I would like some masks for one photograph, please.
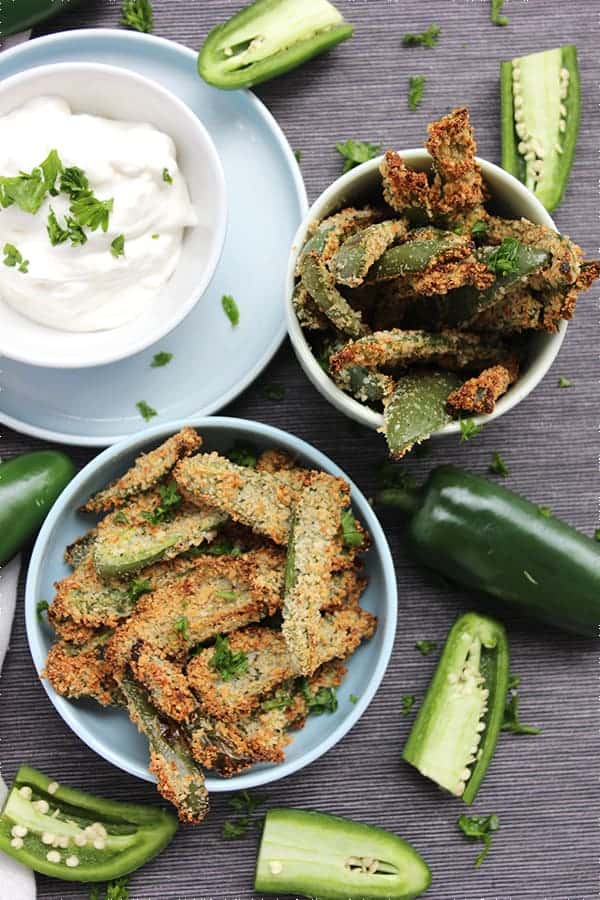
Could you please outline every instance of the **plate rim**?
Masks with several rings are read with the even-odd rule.
[[[34,38],[27,42],[5,50],[0,55],[0,81],[4,78],[1,73],[4,61],[26,53],[31,47],[68,43],[74,39],[79,42],[98,38],[109,41],[116,38],[127,43],[145,44],[157,50],[173,50],[188,57],[195,65],[197,52],[179,42],[155,35],[138,33],[117,28],[82,28],[67,30]],[[198,409],[190,410],[187,417],[207,417],[228,405],[249,387],[270,362],[282,344],[287,334],[285,311],[285,280],[282,280],[281,321],[278,330],[262,355],[241,379],[218,399]],[[111,446],[120,441],[132,438],[137,432],[128,432],[104,436],[95,436],[63,432],[26,422],[7,414],[0,408],[0,423],[14,430],[18,433],[64,445],[98,448]],[[301,210],[301,217],[305,217],[309,207],[307,191],[301,171],[292,149],[281,127],[267,106],[249,89],[240,91],[263,119],[287,160],[295,191]],[[72,369],[73,378],[88,369]],[[129,69],[126,56],[121,65]],[[147,434],[147,429],[142,427],[138,430]],[[0,355],[0,373],[3,359]]]
[[[346,480],[349,485],[352,499],[372,536],[373,548],[377,547],[381,562],[384,588],[388,603],[378,625],[382,630],[382,645],[367,687],[339,724],[325,739],[293,761],[284,761],[265,769],[255,769],[228,779],[209,775],[206,779],[208,792],[220,793],[250,788],[277,781],[304,768],[323,756],[345,737],[362,716],[376,696],[388,668],[396,636],[398,609],[398,588],[394,562],[388,539],[376,514],[361,489],[328,455],[293,433],[272,425],[241,417],[207,416],[170,421],[135,434],[104,450],[82,468],[63,491],[44,522],[35,542],[27,572],[24,600],[27,642],[34,669],[39,677],[44,666],[45,658],[41,645],[36,609],[39,574],[48,543],[58,520],[81,486],[95,472],[124,453],[139,452],[143,446],[176,432],[186,425],[198,429],[230,429],[247,430],[249,434],[285,447],[307,457],[311,464]],[[149,772],[141,773],[135,765],[125,765],[117,760],[118,754],[109,746],[102,749],[94,737],[89,740],[82,738],[73,705],[53,690],[45,678],[41,680],[44,691],[55,710],[77,739],[106,761],[132,776],[151,782],[155,781]]]

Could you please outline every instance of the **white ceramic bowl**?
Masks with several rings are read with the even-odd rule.
[[[295,280],[294,274],[298,255],[308,236],[310,224],[347,205],[360,206],[381,195],[379,167],[383,157],[378,157],[359,166],[339,178],[328,187],[312,205],[296,234],[291,250],[286,281],[286,313],[288,330],[297,358],[306,375],[321,394],[340,411],[366,427],[377,429],[383,425],[383,415],[362,404],[338,388],[323,370],[315,358],[299,324],[292,303]],[[478,158],[490,195],[491,205],[502,215],[509,217],[524,217],[535,223],[555,229],[554,222],[543,206],[525,186],[500,167]],[[494,411],[490,415],[474,417],[476,422],[482,424],[504,414],[527,396],[542,379],[551,366],[560,349],[566,330],[566,322],[562,322],[556,334],[539,333],[530,340],[528,359],[518,380],[496,404]],[[427,151],[420,149],[399,151],[407,165],[414,170],[427,171],[431,170],[431,158]],[[435,436],[459,433],[459,421],[450,423],[434,433]]]
[[[118,328],[90,333],[75,333],[46,327],[23,316],[0,300],[0,354],[31,365],[58,368],[81,368],[106,364],[132,355],[155,343],[179,324],[205,292],[217,266],[225,238],[227,211],[224,173],[212,139],[200,121],[182,101],[153,81],[127,70],[111,66],[81,62],[57,64],[33,68],[0,82],[0,116],[37,96],[56,95],[66,99],[74,111],[126,121],[148,122],[167,134],[174,140],[177,150],[177,161],[185,177],[199,221],[198,225],[185,231],[181,258],[173,275],[143,316]]]

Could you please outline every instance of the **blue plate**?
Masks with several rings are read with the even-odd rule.
[[[149,450],[186,424],[196,427],[204,439],[204,450],[227,450],[235,441],[250,442],[261,448],[276,447],[284,449],[303,463],[343,478],[350,484],[353,509],[372,535],[372,545],[365,557],[365,568],[369,582],[360,604],[378,616],[378,627],[373,637],[361,646],[348,662],[348,673],[338,692],[339,705],[335,713],[309,718],[305,727],[297,733],[286,751],[286,760],[280,764],[259,764],[247,772],[229,779],[211,777],[206,780],[209,791],[227,791],[248,788],[276,780],[300,769],[316,759],[336,744],[358,720],[373,698],[387,668],[395,636],[397,613],[397,593],[394,566],[387,539],[371,507],[362,493],[328,457],[294,436],[270,426],[234,418],[215,417],[205,419],[176,422],[153,428],[101,453],[78,474],[61,495],[46,519],[35,545],[28,572],[25,601],[28,641],[36,669],[41,672],[54,635],[50,627],[37,618],[37,601],[53,597],[53,583],[71,572],[62,559],[65,547],[90,527],[90,519],[77,511],[89,496],[123,472],[138,454]],[[149,781],[147,742],[121,710],[103,708],[90,701],[70,701],[56,694],[45,679],[45,690],[63,720],[88,746],[110,762],[129,773]],[[360,699],[353,705],[348,698],[352,693]]]
[[[3,358],[0,365],[0,422],[33,436],[77,445],[106,446],[147,427],[136,409],[136,402],[143,399],[160,413],[151,423],[209,414],[222,408],[244,390],[268,363],[284,337],[284,298],[285,270],[293,236],[307,209],[306,193],[297,162],[281,130],[263,104],[249,91],[224,92],[207,86],[196,73],[196,53],[180,45],[157,37],[110,29],[97,29],[63,33],[40,38],[0,54],[0,80],[33,66],[72,61],[92,61],[120,66],[154,79],[178,96],[201,118],[216,144],[225,171],[229,206],[228,234],[220,263],[204,298],[178,328],[152,348],[121,362],[91,369],[59,370],[32,367]],[[233,294],[240,309],[240,324],[234,329],[221,308],[221,295]],[[164,368],[150,369],[151,356],[160,349],[175,354],[172,362]]]

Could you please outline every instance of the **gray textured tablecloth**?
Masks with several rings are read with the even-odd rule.
[[[598,753],[598,647],[508,619],[513,670],[522,677],[522,718],[543,727],[540,737],[503,736],[473,812],[499,814],[502,825],[482,869],[472,867],[478,848],[458,834],[455,820],[464,809],[401,762],[400,753],[412,720],[399,715],[402,694],[422,696],[436,660],[413,650],[416,638],[442,639],[456,614],[473,602],[428,580],[407,557],[392,513],[382,517],[394,553],[399,587],[399,628],[392,661],[378,695],[358,725],[326,756],[294,776],[268,787],[269,803],[324,809],[390,828],[412,841],[430,863],[433,874],[431,900],[590,900],[597,896],[600,800]],[[464,0],[413,3],[382,0],[340,0],[339,6],[357,27],[353,41],[256,91],[281,123],[293,147],[302,149],[302,168],[311,200],[339,173],[341,165],[334,142],[351,137],[381,142],[399,148],[420,146],[427,123],[457,104],[470,106],[481,157],[499,160],[499,60],[572,41],[578,45],[583,85],[583,116],[575,164],[566,198],[556,214],[557,224],[593,254],[598,254],[598,164],[600,47],[597,4],[586,0],[508,0],[509,28],[490,25],[487,2]],[[455,438],[436,444],[429,458],[408,462],[417,477],[439,462],[452,462],[484,474],[494,451],[500,451],[511,470],[506,483],[590,534],[599,524],[598,290],[584,296],[556,364],[532,396],[465,446]],[[155,789],[120,772],[89,751],[56,715],[36,678],[27,648],[21,608],[0,687],[0,756],[7,781],[24,760],[72,784],[117,798],[153,802]],[[275,424],[313,443],[342,466],[368,495],[374,488],[374,466],[385,457],[382,438],[354,426],[327,404],[305,379],[287,342],[262,377],[223,412]],[[132,877],[132,897],[172,900],[251,898],[256,835],[230,843],[220,836],[228,797],[217,795],[209,818],[200,828],[182,829],[167,851]],[[155,0],[156,33],[197,49],[211,25],[229,16],[239,4],[233,0]],[[118,24],[118,3],[90,0],[49,24],[48,30]],[[422,30],[434,21],[442,25],[442,37],[436,50],[402,48],[402,33]],[[41,898],[87,898],[88,890],[39,877]],[[40,445],[33,440],[2,428],[0,455],[5,458]],[[428,76],[423,103],[416,113],[407,110],[407,79],[418,72]],[[287,387],[283,402],[265,400],[260,386],[275,381]],[[92,451],[69,451],[81,465],[92,457]],[[558,389],[561,374],[573,380],[571,389]]]

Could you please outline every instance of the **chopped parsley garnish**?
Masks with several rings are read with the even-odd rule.
[[[176,482],[172,480],[165,485],[160,485],[158,489],[161,499],[159,505],[151,512],[145,512],[143,515],[146,520],[155,525],[172,520],[183,499],[177,488]]]
[[[551,518],[553,515],[553,511],[551,507],[545,506],[538,506],[538,510],[539,514],[546,518]]]
[[[471,234],[473,237],[482,236],[486,234],[488,230],[488,224],[483,220],[479,220],[475,222],[471,228]]]
[[[410,76],[409,82],[408,105],[411,111],[415,111],[422,102],[426,78],[422,75],[417,75],[415,76]]]
[[[479,867],[489,851],[491,844],[491,834],[499,829],[500,825],[499,817],[495,814],[488,816],[470,816],[463,814],[457,819],[457,826],[467,838],[484,842],[484,847],[475,860],[475,866]]]
[[[343,542],[346,547],[358,547],[362,546],[364,539],[364,535],[357,529],[355,518],[351,509],[346,509],[341,516],[341,525]]]
[[[500,244],[491,251],[485,259],[486,265],[491,272],[499,276],[503,276],[518,273],[519,269],[518,260],[518,255],[521,244],[518,239],[511,237],[505,237]]]
[[[56,150],[51,150],[47,158],[30,173],[21,173],[17,176],[11,177],[0,177],[0,204],[4,209],[15,204],[24,211],[33,214],[37,213],[49,193],[54,197],[58,193],[55,185],[59,174],[62,170],[62,164]]]
[[[173,353],[168,352],[164,351],[160,351],[153,356],[150,366],[154,368],[166,366],[173,358]]]
[[[160,234],[158,233],[154,233],[151,235],[151,239],[155,240],[160,238]]]
[[[180,634],[184,641],[190,641],[189,622],[187,617],[183,616],[176,621],[173,626],[174,630]]]
[[[87,242],[87,237],[81,226],[70,216],[65,216],[65,229],[60,224],[51,206],[50,211],[48,216],[47,231],[51,244],[55,246],[70,240],[72,246],[81,245]]]
[[[342,172],[346,173],[356,166],[369,160],[379,155],[383,145],[349,139],[342,143],[340,142],[336,143],[336,149],[344,159]]]
[[[153,9],[150,0],[123,0],[122,11],[121,24],[132,29],[145,33],[151,33],[154,28],[154,24]]]
[[[135,578],[128,584],[127,591],[128,598],[134,603],[144,594],[152,591],[152,586],[149,579],[141,578]]]
[[[493,24],[503,27],[509,25],[509,19],[504,15],[502,15],[502,11],[504,4],[504,0],[491,0],[490,7],[490,19]]]
[[[220,675],[223,681],[227,682],[243,674],[248,671],[248,658],[245,652],[241,651],[235,652],[231,651],[228,638],[221,636],[217,636],[215,643],[215,651],[209,662],[209,667],[217,671]]]
[[[256,467],[258,459],[258,451],[256,447],[250,444],[236,443],[226,454],[227,458],[233,463],[238,465],[252,468]]]
[[[231,601],[236,600],[238,596],[236,592],[229,590],[215,590],[215,596],[224,599]]]
[[[418,640],[415,644],[415,648],[424,656],[428,655],[437,649],[437,642],[423,639],[424,640]]]
[[[301,149],[296,148],[293,152],[295,158],[298,163],[301,163],[302,153]]]
[[[568,388],[572,386],[572,382],[569,378],[562,376],[560,376],[558,383],[559,388]]]
[[[124,511],[120,509],[114,516],[113,521],[120,524],[129,524],[129,521]]]
[[[301,680],[300,691],[307,705],[309,713],[316,715],[321,715],[326,712],[331,713],[337,711],[338,703],[334,687],[321,687],[316,692],[312,692],[306,678]]]
[[[71,200],[70,210],[74,218],[81,227],[95,232],[100,227],[104,233],[108,230],[109,217],[114,205],[113,199],[109,199],[102,201],[95,197],[91,191],[83,191]]]
[[[281,401],[285,396],[285,388],[280,384],[273,384],[264,386],[264,394],[267,399],[274,401]]]
[[[281,710],[287,710],[292,704],[293,698],[290,692],[282,688],[278,688],[272,697],[262,702],[260,707],[262,711]]]
[[[428,48],[435,48],[441,32],[441,27],[434,23],[428,27],[426,31],[419,33],[407,33],[403,35],[402,42],[403,46],[424,46]]]
[[[519,698],[517,689],[520,683],[520,678],[511,673],[509,677],[508,688],[508,692],[506,700],[503,720],[501,730],[517,734],[537,735],[541,733],[541,729],[534,726],[525,725],[520,722],[518,710],[519,704]]]
[[[478,425],[470,418],[466,419],[460,419],[461,437],[460,439],[461,443],[469,440],[481,433],[483,429],[483,425]]]
[[[239,794],[234,795],[228,802],[229,807],[239,814],[236,819],[225,821],[223,827],[223,836],[227,839],[237,839],[245,835],[249,829],[253,826],[252,817],[255,812],[267,799],[267,795],[261,794],[250,795],[248,791],[244,791]]]
[[[401,698],[401,715],[406,716],[412,711],[412,709],[416,702],[416,697],[413,695],[403,695]]]
[[[221,538],[214,541],[210,544],[190,549],[185,555],[191,558],[195,558],[202,555],[206,555],[219,556],[223,555],[238,556],[243,553],[242,548],[237,544],[226,538]]]
[[[149,421],[152,418],[158,415],[157,411],[153,408],[145,401],[141,400],[136,403],[136,407],[145,421]]]
[[[503,459],[498,452],[493,452],[492,460],[488,468],[489,472],[504,478],[508,476],[509,470]]]
[[[69,195],[73,199],[81,194],[90,191],[89,183],[84,171],[80,168],[76,167],[67,167],[62,172],[60,180],[60,191]]]
[[[240,316],[239,310],[235,300],[232,295],[223,295],[221,299],[222,308],[233,326],[237,326],[239,324]]]
[[[37,602],[36,609],[36,613],[38,621],[43,622],[43,615],[49,608],[49,604],[46,600],[42,600]]]
[[[123,234],[119,234],[111,243],[111,254],[116,258],[120,257],[125,255],[125,238]]]
[[[125,876],[106,884],[106,895],[104,900],[129,900],[130,896],[128,886],[129,877]],[[97,886],[93,886],[90,895],[90,900],[101,900],[100,893],[100,888]]]
[[[3,264],[12,268],[17,267],[19,272],[24,273],[28,273],[29,260],[23,259],[22,255],[15,245],[6,242],[3,249],[4,257]]]
[[[162,174],[162,178],[165,183],[171,184],[173,183],[173,179],[168,169],[164,167]]]
[[[350,694],[349,696],[349,700],[352,704],[356,704],[357,703],[359,698],[358,696],[354,694]]]

